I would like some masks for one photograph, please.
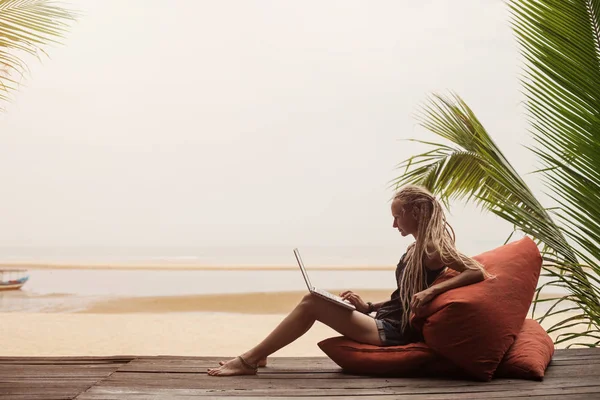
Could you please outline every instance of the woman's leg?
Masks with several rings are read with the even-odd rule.
[[[242,359],[234,358],[218,368],[208,370],[208,375],[221,376],[247,374],[253,374],[257,372],[243,363],[254,365],[276,351],[289,344],[308,331],[317,320],[327,325],[341,334],[359,342],[375,345],[381,345],[378,330],[374,319],[359,312],[346,309],[313,295],[307,294],[295,308],[265,339],[256,346],[242,355]]]

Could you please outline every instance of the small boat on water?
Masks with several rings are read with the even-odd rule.
[[[27,270],[21,269],[0,269],[0,291],[7,290],[18,290],[28,281],[29,277]]]

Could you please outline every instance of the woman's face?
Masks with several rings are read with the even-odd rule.
[[[393,223],[393,227],[395,228],[404,236],[411,235],[409,234],[415,235],[417,230],[417,221],[412,212],[405,207],[400,201],[394,200],[391,207],[392,215],[394,219]]]

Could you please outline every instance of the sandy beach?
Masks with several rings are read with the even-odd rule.
[[[150,355],[233,356],[242,352],[268,334],[282,319],[283,315],[224,314],[218,313],[195,314],[146,314],[0,314],[3,322],[0,328],[0,335],[5,338],[11,338],[9,346],[3,346],[0,354],[16,356],[89,355]],[[277,352],[276,356],[300,356],[323,355],[315,343],[338,333],[318,322],[308,333],[292,345]]]
[[[0,337],[7,338],[0,352],[2,356],[146,355],[219,356],[233,356],[245,351],[267,335],[285,316],[279,314],[263,315],[219,313],[175,314],[75,314],[1,313],[2,322],[0,326]],[[318,321],[309,332],[289,346],[277,352],[272,356],[324,356],[316,344],[321,340],[339,334]],[[552,325],[558,318],[552,318],[541,324],[546,328]],[[565,347],[558,344],[557,348]]]

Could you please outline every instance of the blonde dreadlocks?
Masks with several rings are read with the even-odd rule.
[[[405,268],[399,283],[399,297],[403,306],[402,329],[406,328],[409,323],[410,311],[410,304],[413,296],[426,288],[427,284],[425,267],[423,263],[424,258],[437,253],[444,265],[458,261],[465,265],[467,269],[481,270],[485,277],[489,277],[481,264],[475,260],[460,253],[455,246],[455,237],[453,229],[447,221],[441,205],[429,191],[422,187],[413,185],[408,185],[399,190],[394,197],[394,202],[399,202],[406,213],[411,213],[417,222],[416,242],[409,247],[405,258],[406,262]]]

